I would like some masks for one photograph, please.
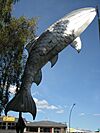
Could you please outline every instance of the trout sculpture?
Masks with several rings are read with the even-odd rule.
[[[7,115],[7,112],[11,110],[19,112],[29,112],[33,115],[33,119],[35,119],[36,113],[36,106],[34,101],[31,95],[31,91],[30,89],[33,82],[37,84],[38,86],[41,81],[42,77],[42,75],[41,68],[47,63],[50,61],[51,63],[51,67],[53,67],[56,63],[58,59],[58,54],[65,48],[69,45],[71,46],[78,51],[78,54],[80,52],[81,48],[81,42],[80,35],[88,26],[92,21],[96,15],[96,9],[94,8],[88,7],[90,8],[84,8],[76,10],[70,13],[52,25],[42,34],[37,38],[36,38],[34,42],[29,44],[27,47],[29,54],[29,55],[25,68],[20,89],[13,99],[8,103],[5,110],[5,114]]]

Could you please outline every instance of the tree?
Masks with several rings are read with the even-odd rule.
[[[32,18],[33,19],[28,19],[24,17],[23,16],[17,19],[16,18],[11,16],[12,6],[12,5],[16,3],[17,0],[0,0],[0,116],[1,114],[1,113],[7,103],[9,99],[9,89],[11,85],[15,85],[16,87],[16,91],[20,88],[22,73],[23,75],[24,64],[25,66],[24,59],[27,57],[23,56],[23,52],[26,42],[30,40],[35,38],[36,23],[36,19]]]

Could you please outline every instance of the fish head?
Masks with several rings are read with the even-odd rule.
[[[86,29],[93,20],[95,18],[96,14],[97,13],[95,8],[91,7],[87,7],[89,8],[83,8],[73,11],[66,16],[66,17],[69,22],[67,26],[67,30],[71,32],[77,37],[79,37],[82,32]]]
[[[64,33],[68,35],[68,34],[73,36],[73,39],[71,44],[70,44],[73,48],[77,50],[78,53],[81,51],[82,43],[81,44],[80,34],[88,27],[95,17],[97,12],[95,8],[89,7],[88,8],[84,8],[78,9],[74,11],[73,11],[63,18],[63,22],[64,20],[64,19],[68,21],[67,27],[65,32],[67,33]]]

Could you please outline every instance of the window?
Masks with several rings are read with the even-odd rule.
[[[2,129],[2,122],[0,122],[0,129]]]
[[[51,128],[45,127],[44,128],[40,128],[40,132],[45,132],[49,133],[51,130]]]
[[[59,128],[54,128],[54,133],[60,133],[61,131],[61,129]]]
[[[15,129],[16,123],[8,123],[8,129]]]
[[[36,127],[27,127],[27,129],[25,130],[32,132],[38,132],[38,128]]]
[[[6,129],[6,123],[4,121],[2,124],[2,129]]]

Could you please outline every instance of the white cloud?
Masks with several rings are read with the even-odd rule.
[[[85,113],[81,112],[83,113],[78,114],[81,116],[85,116]]]
[[[32,96],[39,95],[39,93],[40,92],[36,91],[32,93]]]
[[[37,108],[37,112],[46,113],[41,109]]]
[[[82,112],[82,113],[79,114],[79,116],[83,116],[87,115],[92,116],[100,116],[100,113],[90,114],[86,114]]]
[[[92,114],[95,116],[100,116],[99,112],[98,114]]]
[[[44,112],[44,109],[49,110],[53,110],[57,112],[55,113],[61,113],[59,114],[64,113],[64,111],[62,107],[61,106],[57,106],[50,104],[45,100],[43,99],[44,100],[40,100],[36,98],[34,98],[35,102],[36,103],[38,112]]]
[[[61,114],[64,113],[64,110],[62,109],[55,112]]]
[[[35,101],[38,109],[46,109],[55,110],[59,108],[53,105],[51,105],[45,100],[40,100],[36,98],[34,98]]]

